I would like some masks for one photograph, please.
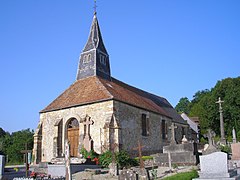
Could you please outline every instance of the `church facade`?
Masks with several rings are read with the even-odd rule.
[[[81,147],[88,150],[93,150],[98,153],[102,153],[107,150],[112,150],[117,151],[123,149],[132,154],[136,153],[134,149],[138,144],[139,140],[143,146],[143,154],[149,154],[162,152],[163,146],[169,144],[171,140],[171,133],[169,128],[173,122],[177,127],[175,130],[175,137],[177,142],[181,141],[183,135],[188,135],[189,128],[187,124],[165,98],[150,93],[129,85],[116,79],[111,76],[109,56],[103,42],[97,17],[95,12],[93,19],[88,40],[80,56],[76,81],[50,104],[40,112],[40,120],[34,135],[34,143],[33,154],[35,163],[44,162],[50,162],[54,159],[64,157],[65,148],[65,143],[67,139],[70,144],[70,153],[71,157],[79,157]]]

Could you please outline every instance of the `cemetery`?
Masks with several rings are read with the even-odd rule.
[[[211,102],[211,106],[203,108],[207,118],[201,117],[199,121],[204,123],[194,122],[186,113],[177,111],[165,98],[134,87],[116,79],[111,76],[109,55],[104,45],[97,16],[95,0],[94,14],[88,39],[85,46],[80,55],[76,79],[74,83],[41,111],[38,124],[32,137],[31,147],[29,149],[27,139],[25,146],[16,152],[21,153],[24,164],[19,165],[9,164],[7,152],[0,154],[0,180],[38,180],[42,179],[57,180],[76,180],[91,179],[102,180],[106,179],[119,180],[141,180],[172,179],[183,179],[189,175],[195,180],[240,180],[240,145],[238,132],[237,119],[229,126],[224,126],[224,104],[227,100],[223,101],[218,93],[214,93],[214,98],[210,96],[204,101]],[[199,92],[202,96],[210,92]],[[206,111],[210,109],[214,110],[212,114]],[[232,133],[229,139],[229,132],[230,128]],[[232,119],[229,115],[228,122]]]

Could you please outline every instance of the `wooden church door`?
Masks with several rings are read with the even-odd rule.
[[[79,124],[77,120],[78,119],[74,119],[70,120],[70,121],[68,125],[67,133],[68,139],[70,146],[70,156],[73,157],[77,157],[78,153],[79,139]]]

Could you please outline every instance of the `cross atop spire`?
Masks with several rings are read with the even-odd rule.
[[[98,14],[97,13],[96,9],[97,11],[97,5],[95,4],[97,4],[96,0],[94,0],[94,15]]]

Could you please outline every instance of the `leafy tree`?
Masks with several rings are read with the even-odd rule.
[[[5,136],[6,134],[6,133],[0,126],[0,138]]]
[[[187,114],[189,113],[190,109],[189,104],[190,106],[190,102],[188,98],[186,97],[182,97],[184,98],[181,98],[175,108],[178,113],[182,113],[183,112]]]
[[[227,78],[217,82],[215,87],[210,90],[206,89],[205,90],[196,92],[193,97],[188,106],[189,108],[189,116],[199,116],[200,120],[201,133],[205,133],[208,128],[210,128],[214,130],[219,137],[220,135],[220,125],[219,106],[216,102],[220,96],[224,102],[222,105],[223,109],[224,127],[226,138],[231,139],[233,126],[237,132],[237,136],[240,140],[240,77],[236,78]]]
[[[30,129],[27,129],[15,132],[14,132],[11,134],[7,133],[6,132],[4,136],[0,137],[0,150],[3,154],[8,155],[8,159],[10,163],[22,163],[23,161],[23,155],[20,151],[25,149],[25,145],[27,142],[28,146],[28,149],[32,149],[33,147],[33,131],[30,131]]]

